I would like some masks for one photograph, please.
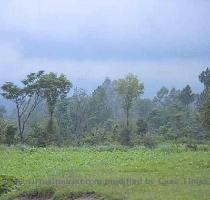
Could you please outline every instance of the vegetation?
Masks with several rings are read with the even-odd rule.
[[[209,199],[210,192],[209,190],[210,170],[210,152],[208,146],[199,145],[196,152],[187,149],[182,145],[162,145],[154,150],[141,149],[135,148],[128,149],[124,147],[115,147],[103,149],[98,147],[94,148],[55,148],[39,148],[17,147],[11,148],[1,147],[0,155],[0,159],[5,161],[1,164],[0,173],[8,176],[12,176],[21,181],[23,185],[18,187],[15,192],[4,195],[0,199],[13,199],[18,196],[33,196],[54,195],[54,199],[67,199],[71,195],[78,196],[92,193],[99,196],[104,197],[104,199],[129,199],[133,200],[146,199],[184,199],[188,200],[201,199]],[[78,184],[79,179],[81,182],[89,179],[89,182],[83,182],[83,184]],[[112,185],[109,181],[113,181]]]
[[[159,90],[153,100],[147,99],[142,99],[138,96],[144,92],[144,85],[140,81],[136,75],[129,74],[123,79],[111,81],[108,77],[92,94],[88,95],[84,89],[75,88],[72,96],[68,95],[73,83],[63,75],[58,75],[52,72],[47,74],[43,71],[29,74],[26,79],[22,81],[23,87],[18,86],[10,82],[3,84],[2,89],[2,96],[7,99],[13,101],[16,107],[16,111],[10,114],[10,118],[6,117],[4,106],[0,108],[1,126],[1,143],[10,144],[8,145],[22,143],[34,146],[61,145],[81,145],[85,144],[90,145],[119,144],[132,146],[133,145],[142,145],[146,140],[150,140],[157,144],[169,141],[177,143],[183,143],[187,145],[197,143],[201,143],[209,139],[209,98],[208,96],[210,80],[209,82],[210,72],[208,68],[199,75],[200,82],[204,84],[204,91],[200,94],[194,94],[189,84],[181,90],[174,88],[170,89],[163,87]],[[11,120],[16,116],[17,121]],[[15,132],[16,128],[17,125],[18,133]]]
[[[9,81],[2,85],[2,96],[14,104],[14,111],[8,113],[4,106],[0,106],[0,158],[1,162],[0,175],[0,199],[17,199],[23,197],[31,199],[36,198],[47,199],[75,199],[83,196],[100,199],[209,199],[210,162],[209,158],[210,124],[210,71],[208,68],[200,74],[199,78],[205,89],[199,94],[195,94],[189,85],[181,89],[161,87],[153,99],[144,99],[140,96],[144,91],[144,86],[136,75],[130,74],[119,80],[112,80],[108,78],[89,95],[84,89],[76,88],[70,93],[73,86],[66,76],[42,71],[29,74],[18,86]],[[112,184],[108,183],[98,184],[57,184],[45,182],[51,180],[109,180],[122,180],[122,178],[142,182],[137,184]],[[28,181],[39,181],[37,185]]]

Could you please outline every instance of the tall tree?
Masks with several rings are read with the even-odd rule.
[[[72,83],[62,74],[59,76],[56,74],[52,72],[48,73],[50,74],[45,74],[40,78],[39,83],[41,87],[42,91],[42,97],[46,100],[50,117],[50,118],[51,123],[53,119],[53,115],[55,110],[56,104],[58,100],[65,97],[70,90],[72,86]]]
[[[144,84],[139,81],[137,76],[132,74],[128,74],[124,79],[119,79],[117,83],[117,90],[122,99],[122,106],[126,115],[126,124],[128,129],[129,127],[129,117],[130,111],[132,107],[134,102],[140,94],[142,94],[144,90]]]
[[[197,103],[198,107],[201,108],[205,103],[208,97],[208,93],[210,90],[210,69],[208,68],[200,74],[199,77],[200,82],[203,83],[204,87],[204,88],[203,92],[199,95]]]
[[[101,86],[99,86],[92,94],[91,98],[90,99],[90,109],[91,119],[90,121],[92,126],[98,125],[100,124],[104,124],[105,121],[112,117],[112,111],[108,101],[107,95],[105,89]]]
[[[208,97],[206,101],[201,110],[201,113],[204,126],[205,126],[209,133],[209,137],[210,135],[210,91],[208,94]]]
[[[68,108],[68,115],[70,120],[71,126],[71,130],[74,135],[79,138],[81,136],[82,136],[85,131],[85,130],[87,127],[88,120],[89,114],[89,97],[85,91],[86,90],[76,88],[73,95],[70,99],[69,105]]]
[[[164,103],[165,99],[167,96],[169,92],[169,91],[166,87],[162,87],[157,93],[157,94],[153,101],[155,101],[153,102],[159,106],[162,106]]]
[[[23,142],[23,135],[25,128],[26,124],[28,121],[31,115],[34,111],[41,101],[41,89],[39,83],[40,78],[44,75],[44,71],[40,71],[37,73],[32,73],[28,75],[27,75],[26,79],[22,81],[23,86],[21,87],[18,86],[11,82],[6,82],[2,87],[3,92],[2,95],[5,98],[12,101],[16,106],[17,114],[18,128],[21,142]]]
[[[188,84],[181,92],[179,96],[179,99],[184,106],[188,107],[195,99],[195,95],[192,91],[190,86]]]

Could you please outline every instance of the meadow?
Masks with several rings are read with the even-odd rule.
[[[186,200],[209,199],[210,195],[210,152],[207,146],[199,146],[198,151],[192,151],[186,150],[182,145],[163,145],[154,150],[142,148],[132,148],[114,147],[110,148],[105,146],[92,148],[85,147],[59,148],[54,147],[50,148],[4,147],[0,147],[0,175],[6,177],[14,177],[20,181],[17,187],[13,188],[11,192],[1,195],[0,200],[18,199],[22,196],[31,196],[31,200],[35,196],[49,195],[51,199],[75,199],[81,195],[94,195],[96,199],[101,199],[138,200],[142,199],[146,200],[155,199]]]

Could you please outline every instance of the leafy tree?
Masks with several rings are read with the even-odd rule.
[[[190,86],[188,84],[181,92],[179,96],[179,98],[182,104],[187,107],[195,100],[195,94],[193,94]]]
[[[71,132],[78,137],[82,136],[82,135],[85,131],[86,128],[87,130],[87,126],[89,118],[89,97],[86,93],[85,90],[76,88],[73,95],[70,99],[68,107],[68,114],[71,126]]]
[[[153,110],[155,105],[154,104],[152,100],[148,99],[137,99],[137,100],[133,107],[132,112],[134,114],[134,118],[142,118],[147,119],[149,115],[152,111]]]
[[[197,103],[198,107],[201,108],[205,103],[208,98],[208,93],[210,89],[210,69],[208,68],[200,74],[199,77],[200,82],[203,83],[204,87],[204,88],[203,92],[199,95]]]
[[[164,102],[165,99],[169,92],[169,91],[166,87],[162,87],[160,90],[159,92],[158,90],[156,97],[154,98],[154,102],[159,105],[161,106]]]
[[[59,102],[57,101],[63,99],[66,97],[72,86],[72,84],[62,73],[59,77],[56,73],[50,72],[49,74],[45,74],[40,78],[39,82],[41,89],[42,94],[42,98],[46,100],[47,105],[50,118],[47,125],[46,130],[46,135],[47,133],[46,139],[48,144],[52,144],[56,141],[57,141],[58,134],[56,130],[57,128],[57,124],[53,121],[54,111],[55,113],[56,104]]]
[[[67,138],[68,137],[70,133],[71,119],[70,119],[68,110],[70,102],[68,101],[71,101],[67,98],[63,98],[62,100],[58,101],[56,108],[55,116],[57,121],[60,133],[63,138]]]
[[[126,120],[127,130],[129,127],[129,117],[130,111],[132,107],[134,102],[140,94],[142,94],[144,90],[144,85],[139,81],[137,76],[132,74],[128,74],[124,79],[119,79],[117,83],[117,90],[122,99],[122,106],[126,115]]]
[[[91,98],[90,99],[90,114],[91,118],[90,120],[91,126],[95,126],[100,124],[103,125],[110,117],[111,119],[113,115],[110,105],[109,106],[107,95],[105,89],[101,86],[99,86],[92,94]]]
[[[39,80],[42,76],[44,72],[45,71],[40,71],[37,73],[32,73],[28,75],[27,75],[26,79],[22,81],[23,86],[21,87],[18,86],[11,82],[6,82],[2,87],[3,92],[2,95],[5,98],[12,101],[14,104],[15,102],[17,112],[18,128],[21,142],[23,142],[23,135],[25,128],[26,124],[28,121],[31,115],[34,111],[41,101],[40,95],[41,97],[40,89]]]
[[[162,127],[166,122],[166,118],[164,112],[164,110],[163,109],[155,108],[155,110],[154,108],[150,114],[149,114],[148,118],[148,122],[150,130],[153,130],[158,131],[161,125]]]
[[[108,78],[107,77],[101,86],[104,90],[106,95],[106,100],[112,112],[113,116],[114,119],[118,120],[120,119],[121,121],[123,114],[123,110],[120,104],[120,97],[117,91],[116,90],[117,86],[117,82],[116,80],[112,81]]]
[[[204,89],[207,90],[210,88],[210,70],[208,67],[206,70],[202,72],[199,76],[199,80],[202,81],[200,82],[204,84]]]
[[[209,137],[210,135],[210,92],[209,92],[207,100],[203,106],[201,110],[202,118],[204,126],[205,126],[209,133]]]
[[[54,120],[53,119],[53,115],[55,110],[56,104],[58,100],[65,97],[70,90],[72,86],[72,84],[63,74],[59,76],[56,74],[52,72],[48,73],[50,74],[45,74],[40,78],[39,83],[41,87],[42,91],[42,97],[47,100],[46,101],[48,106],[48,110],[50,115],[50,121]]]

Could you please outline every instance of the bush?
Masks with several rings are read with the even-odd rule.
[[[108,145],[104,145],[96,146],[95,150],[100,152],[107,151],[111,152],[118,151],[127,151],[128,149],[124,146],[118,145],[114,145],[110,144]]]
[[[97,128],[93,128],[85,137],[84,136],[83,143],[91,145],[102,145],[111,140],[111,135],[110,133],[105,131],[104,128],[99,127],[95,127]]]
[[[197,151],[198,149],[198,148],[197,144],[187,143],[185,146],[186,149],[188,150]]]
[[[20,186],[20,181],[18,180],[14,177],[2,175],[0,175],[0,195],[6,193],[7,193],[15,189],[15,187],[16,189],[19,184]]]
[[[157,140],[153,137],[155,136],[150,135],[146,135],[143,139],[143,143],[146,148],[148,148],[152,149],[157,147]]]
[[[25,142],[28,144],[33,146],[44,147],[51,145],[58,145],[60,144],[62,139],[60,134],[59,133],[57,125],[55,122],[51,122],[45,121],[43,123],[39,124],[35,124],[32,128],[32,130],[30,134],[25,138]]]
[[[16,126],[12,125],[13,124],[8,124],[6,128],[5,141],[5,143],[9,145],[9,146],[13,144],[14,144],[16,132],[17,130]]]
[[[148,125],[146,121],[142,119],[140,119],[136,122],[137,130],[137,134],[143,136],[148,132]]]
[[[130,136],[131,130],[130,130],[127,128],[122,128],[120,132],[120,144],[123,145],[127,146],[131,145],[131,137]]]

